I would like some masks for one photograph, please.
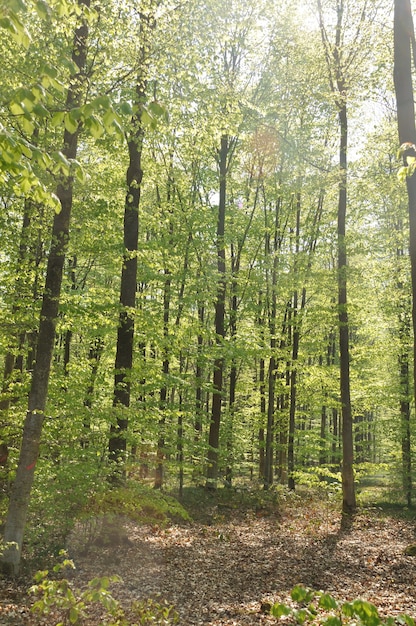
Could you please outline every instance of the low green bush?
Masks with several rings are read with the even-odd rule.
[[[292,590],[291,597],[296,606],[290,606],[286,604],[276,603],[270,607],[270,614],[278,619],[285,616],[291,618],[298,624],[318,624],[322,626],[394,626],[398,624],[405,626],[415,626],[415,620],[408,615],[404,614],[394,617],[381,617],[376,607],[366,600],[358,599],[351,602],[340,602],[328,593],[320,591],[317,592],[297,584]]]
[[[96,614],[98,609],[100,616],[100,623],[107,626],[148,626],[156,624],[161,626],[179,623],[179,617],[174,607],[150,598],[133,602],[127,609],[123,608],[110,592],[109,588],[112,583],[121,583],[122,579],[117,576],[95,578],[89,581],[86,589],[82,590],[74,587],[68,579],[62,576],[63,570],[74,568],[72,560],[64,559],[62,563],[55,565],[52,574],[47,570],[37,572],[35,579],[36,584],[28,590],[36,598],[30,610],[42,617],[48,617],[48,624],[56,626],[80,626],[92,613]]]

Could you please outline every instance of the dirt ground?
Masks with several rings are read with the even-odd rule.
[[[252,507],[233,505],[213,505],[191,523],[165,527],[153,526],[138,527],[127,522],[123,528],[127,538],[121,544],[91,545],[85,554],[74,540],[69,552],[77,568],[70,575],[71,587],[82,588],[95,576],[119,575],[123,581],[111,586],[112,595],[127,608],[133,601],[151,597],[175,606],[181,625],[210,624],[214,626],[267,624],[276,623],[275,619],[263,612],[261,604],[288,600],[291,588],[299,583],[315,589],[327,591],[340,600],[365,599],[375,604],[383,615],[395,615],[405,612],[416,618],[416,556],[405,556],[405,547],[416,541],[416,526],[412,516],[392,515],[378,507],[361,509],[348,528],[341,529],[340,507],[327,502],[297,497],[291,503]],[[29,606],[32,601],[26,592],[27,584],[0,580],[0,626],[55,625],[59,620],[57,615],[37,617],[30,613]],[[90,619],[81,623],[89,626],[102,624],[99,613],[93,612]]]

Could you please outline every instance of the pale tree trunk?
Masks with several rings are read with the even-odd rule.
[[[401,146],[408,144],[411,157],[416,155],[416,132],[414,99],[412,79],[412,54],[415,67],[415,40],[413,20],[410,0],[395,0],[394,7],[394,81],[396,96],[399,141]],[[409,223],[409,249],[411,268],[412,297],[413,349],[414,393],[416,394],[416,255],[416,172],[406,178],[408,201]],[[402,458],[404,477],[408,476],[404,481],[404,487],[408,503],[411,503],[411,456],[410,415],[406,405],[407,401],[403,398],[401,405],[402,415]],[[406,363],[401,361],[401,374],[402,379],[405,375]],[[406,150],[403,155],[406,166]]]
[[[5,527],[4,540],[8,545],[2,557],[4,568],[15,576],[19,570],[24,533],[34,474],[38,456],[49,382],[51,363],[55,339],[55,330],[58,313],[64,262],[68,243],[70,216],[72,207],[73,181],[72,177],[66,177],[57,187],[56,193],[61,205],[61,212],[55,215],[53,223],[51,246],[48,260],[44,293],[40,318],[37,354],[32,379],[17,471],[11,494]],[[81,104],[85,74],[88,28],[87,23],[82,23],[75,32],[72,59],[78,68],[78,72],[74,77],[68,91],[66,104],[68,110]],[[67,159],[75,159],[77,151],[79,128],[73,134],[65,129],[63,153]],[[91,0],[79,0],[79,4],[89,7]]]

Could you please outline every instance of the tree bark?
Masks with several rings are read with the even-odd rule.
[[[223,377],[224,371],[223,340],[225,336],[225,305],[226,283],[225,243],[224,239],[225,231],[226,198],[227,176],[227,162],[229,151],[229,139],[227,135],[222,135],[219,156],[219,199],[216,244],[217,248],[217,296],[215,304],[216,356],[214,361],[212,406],[208,445],[206,485],[206,489],[216,489],[218,470],[219,442],[223,397]]]
[[[51,363],[55,339],[55,330],[58,313],[64,263],[69,237],[69,229],[73,192],[73,177],[65,177],[58,185],[56,193],[61,205],[61,212],[54,216],[51,246],[48,260],[44,293],[40,318],[37,356],[33,372],[20,454],[16,476],[12,489],[5,527],[4,542],[8,545],[2,557],[3,566],[11,575],[16,575],[19,570],[26,520],[35,468],[39,454],[39,449],[48,391]],[[87,23],[83,23],[75,30],[72,59],[78,68],[78,72],[73,79],[68,91],[66,103],[68,110],[80,105],[85,79],[84,75],[86,63],[88,28]],[[68,160],[74,159],[77,154],[79,127],[74,133],[65,130],[63,153]],[[79,5],[90,6],[90,0],[79,0]]]
[[[348,128],[347,106],[345,101],[340,101],[338,114],[340,130],[340,143],[339,158],[340,174],[338,208],[338,308],[339,330],[340,366],[340,386],[342,425],[342,442],[343,446],[342,471],[343,511],[346,515],[355,512],[356,504],[353,466],[354,458],[353,423],[350,390],[350,361],[349,338],[349,327],[347,305],[347,256],[345,236],[346,232],[347,186],[347,162]],[[340,85],[340,93],[343,94],[344,89]]]
[[[412,54],[415,67],[415,42],[414,27],[410,0],[395,0],[394,7],[394,82],[397,106],[398,133],[400,146],[408,143],[414,156],[416,140],[415,109],[412,76]],[[416,398],[416,259],[416,172],[406,178],[409,219],[409,249],[411,269],[413,344],[414,398]],[[408,399],[402,398],[401,403],[402,429],[402,458],[405,494],[409,505],[411,501],[411,447],[409,413],[407,405]],[[406,376],[406,363],[402,356],[400,367],[401,380]],[[407,165],[406,156],[404,154],[404,164]]]
[[[147,14],[140,13],[140,48],[138,62],[139,69],[135,91],[135,112],[131,121],[131,131],[128,142],[129,164],[126,176],[127,189],[124,213],[124,252],[120,291],[120,309],[115,364],[113,407],[121,409],[121,415],[117,414],[116,423],[111,425],[109,444],[109,458],[117,464],[118,468],[116,473],[123,478],[126,472],[122,466],[125,461],[127,442],[128,416],[122,412],[130,406],[131,384],[131,374],[133,362],[134,332],[134,313],[136,305],[137,277],[137,259],[139,224],[139,209],[143,174],[142,165],[142,154],[144,130],[141,118],[147,87],[147,67],[149,55],[149,43],[150,35],[155,26],[155,21],[151,11]]]

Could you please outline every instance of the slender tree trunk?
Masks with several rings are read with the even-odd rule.
[[[275,385],[277,373],[277,365],[276,350],[277,346],[276,333],[277,307],[277,275],[278,271],[280,242],[279,241],[281,197],[279,196],[276,202],[274,218],[273,239],[273,244],[271,243],[269,234],[267,234],[265,245],[267,258],[272,257],[272,265],[270,285],[267,285],[268,293],[268,323],[270,338],[270,355],[267,377],[267,415],[265,445],[264,480],[263,487],[267,491],[273,482],[273,446],[275,426]],[[268,227],[266,216],[266,230]]]
[[[90,410],[92,406],[92,402],[96,378],[97,378],[98,368],[104,348],[104,342],[101,337],[97,336],[90,344],[88,363],[90,372],[89,382],[84,399],[85,414],[83,422],[84,430],[81,440],[81,445],[83,448],[87,448],[89,444],[89,438],[91,426]]]
[[[298,192],[296,209],[295,258],[293,272],[295,287],[293,295],[292,316],[293,337],[292,344],[292,357],[290,367],[290,395],[289,418],[288,445],[288,487],[291,491],[295,489],[294,471],[295,467],[294,458],[294,441],[297,392],[297,365],[300,337],[300,330],[298,318],[298,290],[296,284],[298,277],[300,225],[300,212],[301,208],[300,199],[300,195]]]
[[[48,389],[51,363],[55,340],[55,330],[58,313],[64,263],[69,237],[69,228],[73,194],[73,177],[67,177],[59,183],[56,192],[61,205],[61,212],[54,216],[51,246],[48,260],[44,293],[40,318],[38,349],[32,379],[17,471],[11,494],[5,528],[4,541],[10,544],[2,556],[4,567],[12,574],[17,574],[19,570],[24,532],[35,468],[37,462]],[[88,23],[84,23],[75,30],[72,59],[79,70],[73,79],[67,95],[67,110],[80,105],[85,81],[85,73],[88,31]],[[75,159],[77,153],[79,128],[73,134],[65,129],[63,153],[68,160]],[[90,6],[90,0],[79,0],[79,5]]]
[[[343,100],[339,105],[340,147],[339,157],[340,175],[338,209],[338,306],[339,328],[340,364],[340,380],[343,454],[342,465],[343,513],[350,514],[356,510],[356,504],[353,465],[353,451],[354,447],[353,434],[353,421],[350,392],[350,371],[349,328],[347,306],[347,257],[345,236],[346,232],[347,186],[347,161],[348,129],[347,106]],[[344,91],[341,86],[340,93]]]
[[[261,357],[259,367],[260,399],[260,414],[261,424],[258,435],[259,445],[259,477],[264,483],[265,475],[265,430],[264,425],[266,421],[266,398],[265,375],[265,360]]]
[[[410,403],[411,395],[410,353],[411,339],[411,330],[410,309],[408,299],[402,295],[404,288],[402,281],[398,279],[397,286],[400,295],[400,302],[398,314],[399,334],[399,354],[398,358],[400,391],[400,406],[401,426],[400,430],[402,454],[402,473],[403,489],[407,504],[410,508],[412,500],[412,474],[411,451],[411,407]],[[403,256],[402,251],[400,249],[397,256]]]
[[[35,264],[36,260],[36,252],[31,242],[30,229],[33,213],[35,209],[33,201],[26,198],[24,204],[24,208],[19,248],[17,262],[17,271],[14,289],[15,295],[15,301],[12,308],[13,319],[17,317],[21,308],[21,304],[19,302],[24,286],[22,278],[24,271],[27,262]],[[0,411],[8,411],[11,401],[9,390],[14,369],[23,372],[23,347],[25,342],[27,330],[23,330],[13,335],[10,341],[8,351],[5,357],[2,390],[0,402]],[[35,129],[32,138],[32,142],[36,145],[38,137],[38,129]],[[33,299],[35,294],[30,294]]]
[[[412,55],[413,57],[413,70],[416,64],[415,54],[416,50],[414,28],[411,5],[410,0],[395,0],[394,5],[394,81],[397,105],[397,114],[399,141],[402,148],[407,148],[412,157],[416,155],[416,131],[414,98],[412,78]],[[408,201],[409,223],[409,249],[411,269],[413,344],[413,393],[416,398],[416,252],[416,172],[406,178]],[[410,416],[407,404],[408,400],[403,397],[401,401],[402,431],[402,458],[405,494],[409,505],[411,501],[411,457]],[[402,359],[400,365],[401,369],[400,374],[402,378],[406,376],[406,359]],[[403,151],[404,164],[407,165],[407,150]]]
[[[131,376],[133,361],[134,331],[134,313],[136,305],[137,275],[137,260],[139,221],[139,211],[143,173],[142,166],[142,155],[144,131],[141,119],[142,109],[146,95],[147,81],[147,68],[151,33],[155,26],[153,15],[149,12],[148,14],[140,13],[140,31],[139,70],[135,92],[135,112],[131,121],[131,132],[128,142],[129,164],[126,177],[127,189],[124,214],[124,256],[121,276],[120,299],[120,308],[115,365],[114,390],[113,407],[126,409],[130,406]],[[109,459],[119,464],[125,461],[127,442],[128,417],[127,412],[123,415],[117,414],[116,423],[111,426],[109,445]],[[120,467],[122,477],[126,471]]]
[[[156,489],[161,489],[164,481],[164,471],[165,439],[166,414],[168,395],[168,378],[170,370],[170,362],[168,342],[171,292],[171,279],[169,270],[165,267],[165,279],[163,297],[163,356],[162,372],[163,382],[159,396],[159,410],[161,414],[159,420],[159,435],[157,449],[157,460],[154,487]]]
[[[196,380],[195,401],[195,419],[194,426],[195,432],[194,439],[196,445],[200,443],[202,432],[202,418],[204,411],[204,404],[202,383],[203,379],[203,361],[202,350],[204,341],[202,331],[204,324],[205,312],[205,308],[203,304],[199,302],[198,307],[198,319],[199,327],[197,341],[196,373],[195,376]]]
[[[229,137],[224,134],[221,138],[221,144],[219,156],[219,200],[217,230],[217,296],[215,304],[216,355],[214,361],[212,407],[208,445],[207,464],[207,476],[206,485],[207,489],[215,489],[218,473],[219,441],[222,411],[223,391],[223,379],[225,363],[223,353],[223,340],[225,336],[225,304],[226,284],[225,243],[224,239],[225,229],[226,196],[227,178],[227,163],[229,152]]]

